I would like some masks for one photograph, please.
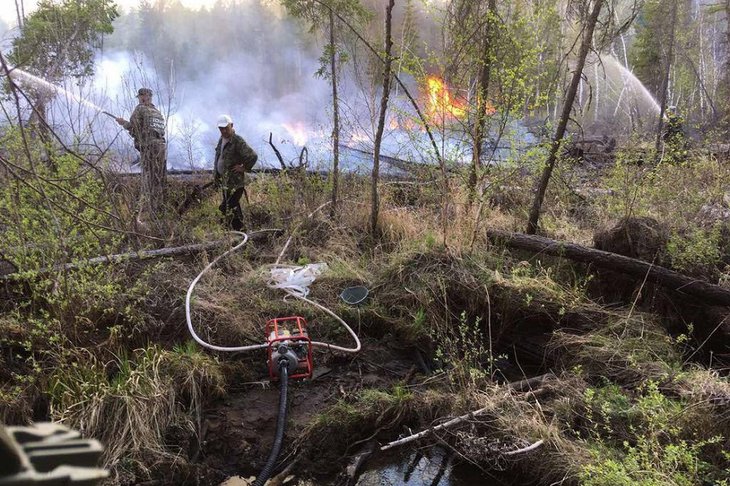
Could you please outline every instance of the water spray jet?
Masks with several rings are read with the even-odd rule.
[[[60,94],[70,100],[76,101],[80,104],[97,112],[105,114],[116,119],[114,115],[104,110],[97,105],[61,87],[55,85],[41,78],[31,74],[18,68],[14,68],[8,73],[11,78],[19,79],[31,84],[42,90],[47,94]]]

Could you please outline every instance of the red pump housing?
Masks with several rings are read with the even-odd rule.
[[[313,369],[312,352],[312,342],[306,330],[306,320],[298,316],[275,318],[267,321],[265,330],[268,344],[267,350],[269,371],[271,380],[279,380],[279,363],[286,359],[290,379],[311,378]]]

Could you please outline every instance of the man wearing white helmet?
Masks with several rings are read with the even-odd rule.
[[[223,199],[219,209],[223,214],[227,225],[232,229],[238,231],[242,230],[244,226],[244,219],[240,204],[241,196],[245,194],[245,172],[250,172],[258,157],[254,150],[247,144],[243,138],[235,133],[232,118],[228,115],[219,115],[217,125],[221,135],[215,150],[214,169],[216,186],[222,189]]]

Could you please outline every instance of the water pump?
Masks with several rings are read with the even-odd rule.
[[[273,382],[279,379],[280,367],[285,364],[288,371],[288,377],[292,379],[303,378],[311,378],[313,369],[312,354],[312,342],[306,331],[306,320],[300,316],[287,317],[271,319],[267,322],[266,327],[268,363],[270,378]]]

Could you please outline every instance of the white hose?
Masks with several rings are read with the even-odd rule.
[[[347,323],[337,315],[327,308],[305,297],[309,294],[309,286],[317,276],[328,267],[323,263],[319,264],[311,264],[303,266],[296,266],[275,264],[270,266],[271,278],[267,285],[271,288],[284,290],[287,294],[310,304],[322,310],[340,322],[347,330],[353,338],[356,344],[355,348],[346,348],[339,346],[321,342],[312,341],[312,346],[325,347],[332,350],[336,350],[351,353],[358,353],[362,347],[358,337]]]
[[[236,234],[243,236],[243,240],[239,243],[214,259],[201,271],[191,283],[187,291],[185,305],[187,325],[188,329],[194,340],[204,347],[212,350],[228,352],[247,351],[266,348],[268,344],[263,344],[234,347],[226,347],[214,345],[208,343],[198,336],[195,332],[192,324],[190,308],[190,301],[194,288],[203,275],[215,265],[219,260],[235,251],[245,245],[249,239],[246,233],[235,231],[230,232]]]
[[[326,264],[318,264],[301,267],[297,266],[275,264],[271,266],[271,280],[266,284],[271,288],[284,290],[287,294],[304,301],[320,309],[330,315],[341,323],[353,337],[356,343],[356,348],[346,348],[321,342],[311,342],[312,346],[325,347],[329,349],[352,353],[360,352],[361,344],[359,338],[345,321],[325,307],[306,298],[309,292],[308,285],[326,268]],[[243,240],[239,243],[214,259],[201,271],[191,283],[187,291],[185,305],[187,326],[190,333],[196,342],[206,348],[217,351],[230,352],[248,351],[267,348],[269,344],[263,344],[233,347],[226,347],[214,345],[205,341],[196,334],[192,324],[190,305],[192,294],[195,287],[204,274],[214,266],[218,261],[242,247],[248,242],[248,234],[233,230],[232,233],[242,236]]]

